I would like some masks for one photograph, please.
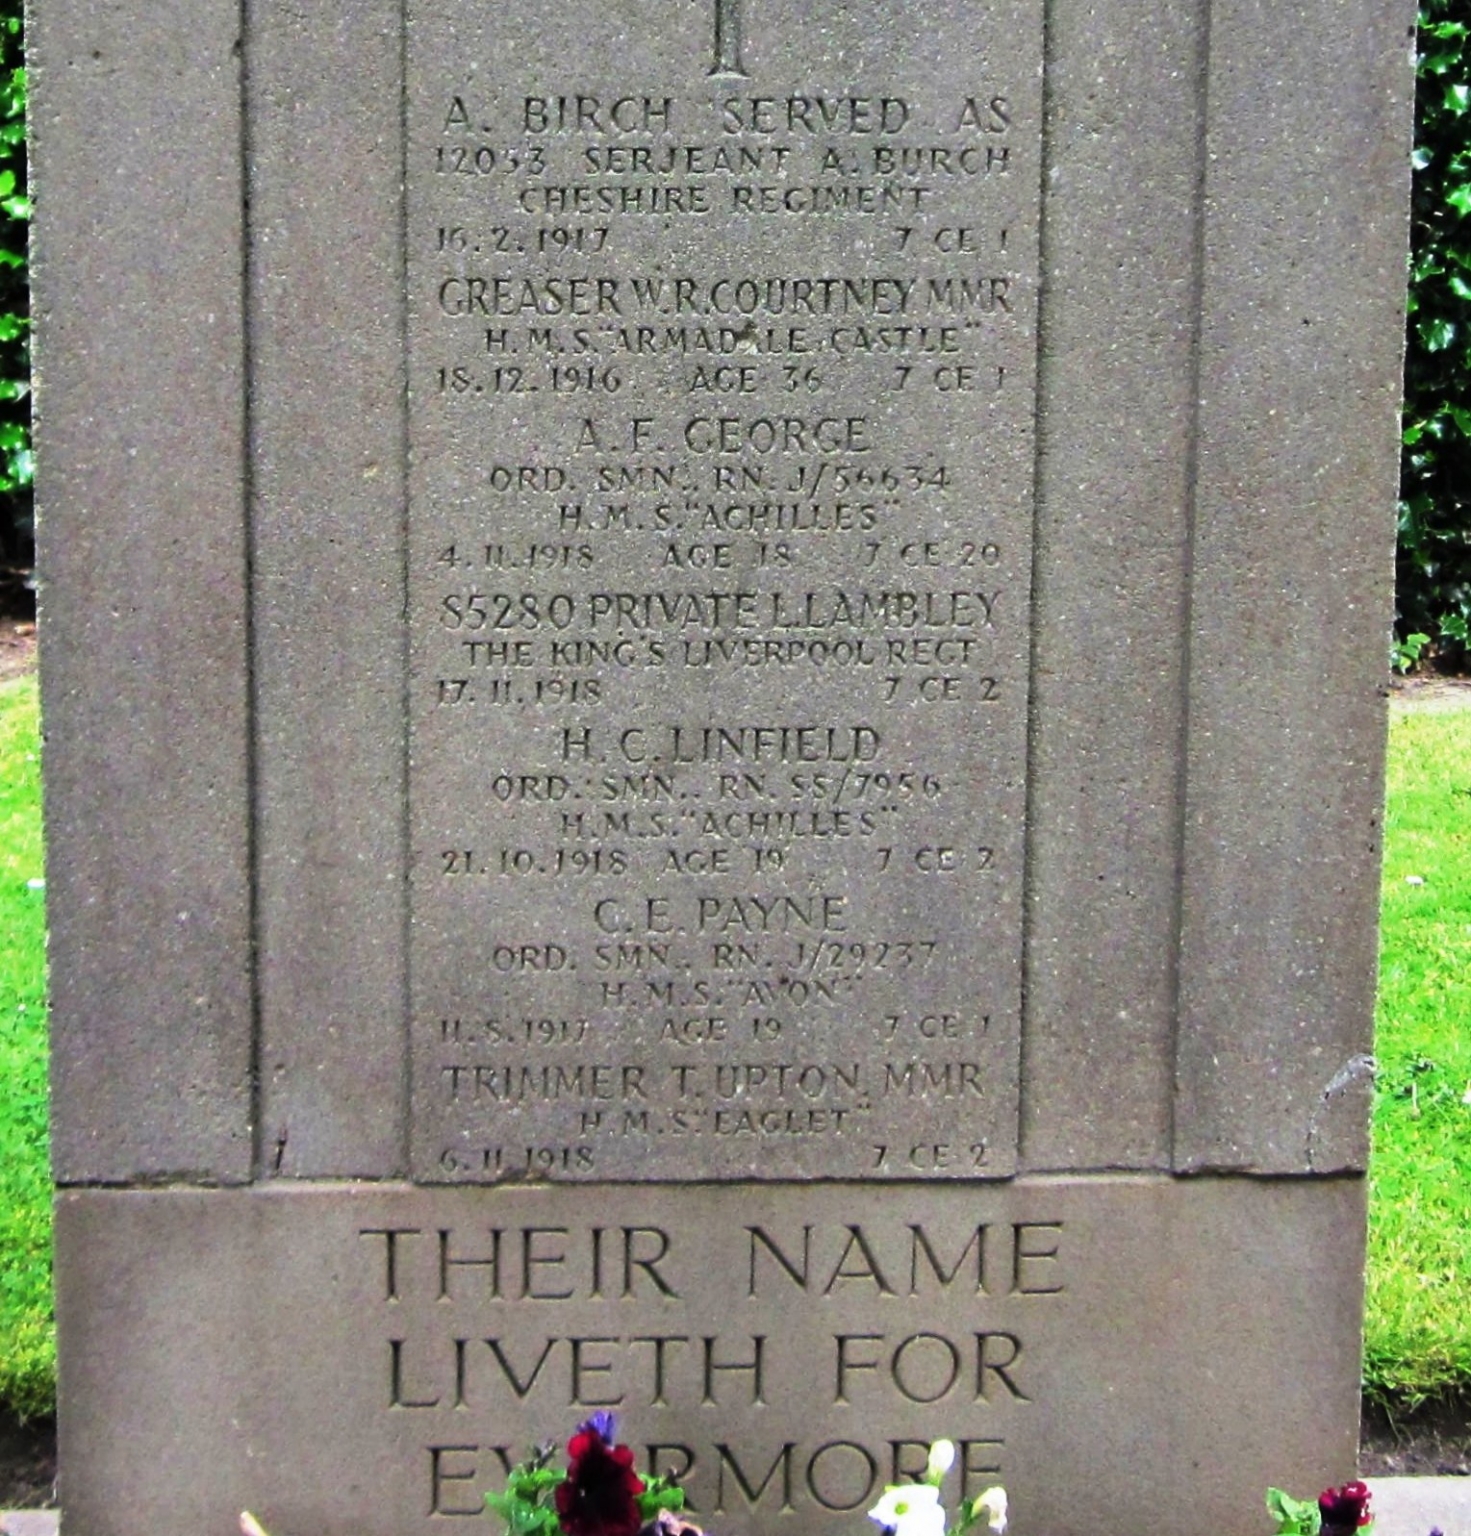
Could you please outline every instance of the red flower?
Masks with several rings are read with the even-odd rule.
[[[1324,1531],[1329,1533],[1338,1531],[1351,1532],[1370,1523],[1373,1517],[1370,1508],[1370,1490],[1364,1482],[1355,1480],[1336,1488],[1329,1487],[1320,1495],[1318,1503]]]
[[[591,1421],[581,1426],[568,1443],[569,1469],[567,1479],[555,1489],[555,1503],[561,1527],[566,1536],[636,1536],[642,1523],[636,1499],[646,1486],[633,1470],[633,1453],[630,1448],[613,1444],[599,1425]]]

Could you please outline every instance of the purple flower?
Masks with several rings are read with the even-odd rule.
[[[599,1410],[578,1426],[578,1434],[595,1433],[609,1448],[616,1444],[616,1417],[611,1411]]]

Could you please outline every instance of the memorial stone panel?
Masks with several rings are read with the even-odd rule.
[[[411,436],[414,1172],[419,1179],[1007,1176],[1016,1164],[1041,123],[1041,0],[985,8],[958,49],[949,30],[891,6],[827,27],[789,0],[713,0],[668,19],[663,6],[455,6],[409,5],[408,215]]]
[[[942,1434],[962,1447],[952,1491],[1005,1481],[1021,1536],[1169,1536],[1181,1522],[1252,1536],[1267,1482],[1309,1490],[1353,1473],[1381,715],[1408,136],[1407,1],[1033,0],[370,0],[344,8],[53,0],[31,17],[37,284],[63,1506],[80,1536],[228,1536],[248,1506],[279,1536],[400,1536],[469,1528],[514,1455],[615,1408],[644,1468],[682,1473],[697,1517],[726,1536],[838,1536]]]

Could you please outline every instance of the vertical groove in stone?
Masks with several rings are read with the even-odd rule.
[[[400,1046],[403,1065],[397,1111],[399,1117],[398,1166],[407,1171],[411,1156],[413,1087],[413,1050],[411,910],[408,874],[410,868],[413,810],[410,795],[411,684],[410,581],[410,460],[408,352],[409,316],[408,266],[409,88],[409,0],[399,0],[396,6],[399,80],[398,119],[400,162],[397,232],[399,247],[397,265],[401,283],[398,314],[399,386],[398,435],[399,439],[400,555],[400,598],[402,619],[399,648],[401,719],[397,745],[399,752],[399,793],[400,943],[403,957],[398,1001],[401,1012]]]
[[[255,668],[254,570],[256,565],[253,470],[254,456],[252,310],[248,297],[252,286],[252,221],[250,203],[250,167],[252,156],[250,109],[250,66],[253,32],[252,0],[240,0],[240,85],[239,100],[241,223],[242,350],[244,385],[242,392],[242,474],[245,521],[245,612],[248,719],[246,743],[249,817],[247,859],[250,872],[251,1000],[250,1117],[252,1178],[262,1178],[264,1167],[262,1060],[262,1006],[260,969],[261,903],[259,824],[260,801],[258,688]]]
[[[61,1183],[175,1177],[230,1183],[251,1177],[252,1030],[246,573],[243,478],[244,364],[240,249],[242,201],[238,0],[162,0],[147,7],[38,5],[28,36],[32,91],[37,412],[47,789],[54,1168]]]
[[[1035,907],[1033,896],[1035,876],[1032,835],[1037,823],[1035,760],[1038,748],[1037,692],[1038,654],[1038,627],[1034,620],[1028,639],[1025,837],[1022,888],[1020,988],[1020,1036],[1018,1044],[1018,1165],[1025,1168],[1030,1124],[1028,1107],[1031,1090],[1030,971],[1030,936]],[[1039,139],[1038,255],[1036,423],[1033,476],[1034,501],[1030,590],[1035,605],[1040,577],[1040,528],[1042,464],[1046,443],[1042,411],[1048,383],[1044,354],[1048,328],[1049,293],[1046,278],[1051,258],[1047,224],[1047,182],[1053,154],[1048,130],[1052,119],[1052,8],[1044,3],[1042,21],[1042,121]]]
[[[1215,0],[1211,39],[1194,569],[1192,591],[1175,1160],[1181,1170],[1330,1171],[1364,1166],[1367,1077],[1357,1060],[1369,1047],[1374,977],[1386,639],[1390,602],[1408,165],[1404,161],[1412,89],[1408,43],[1414,8],[1400,0],[1321,0],[1288,9],[1259,0]]]
[[[402,1171],[404,1151],[404,462],[401,0],[308,11],[280,0],[254,0],[258,45],[251,60],[252,168],[252,311],[254,411],[255,655],[259,704],[263,1173],[292,1177],[387,1177]]]
[[[1208,138],[1213,0],[1200,0],[1199,44],[1193,76],[1197,87],[1193,125],[1196,147],[1196,169],[1192,198],[1192,265],[1189,326],[1189,410],[1185,449],[1184,547],[1179,635],[1181,661],[1178,673],[1180,700],[1174,752],[1176,809],[1172,869],[1173,926],[1168,947],[1171,1031],[1166,1043],[1172,1076],[1169,1110],[1169,1142],[1173,1162],[1179,1100],[1178,1067],[1180,1052],[1181,942],[1184,918],[1186,823],[1188,796],[1187,763],[1191,721],[1190,694],[1201,405],[1201,349],[1206,257],[1206,207],[1209,161]]]

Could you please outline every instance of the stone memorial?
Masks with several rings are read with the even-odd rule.
[[[248,1506],[276,1536],[395,1536],[469,1529],[524,1449],[612,1408],[643,1467],[680,1476],[698,1521],[723,1535],[856,1533],[885,1482],[921,1471],[932,1439],[958,1442],[951,1492],[1006,1483],[1019,1536],[1248,1536],[1269,1481],[1309,1492],[1354,1472],[1378,837],[1414,12],[1409,3],[1066,0],[356,0],[351,6],[54,0],[32,18],[38,351],[63,1527],[75,1536],[225,1536]]]

